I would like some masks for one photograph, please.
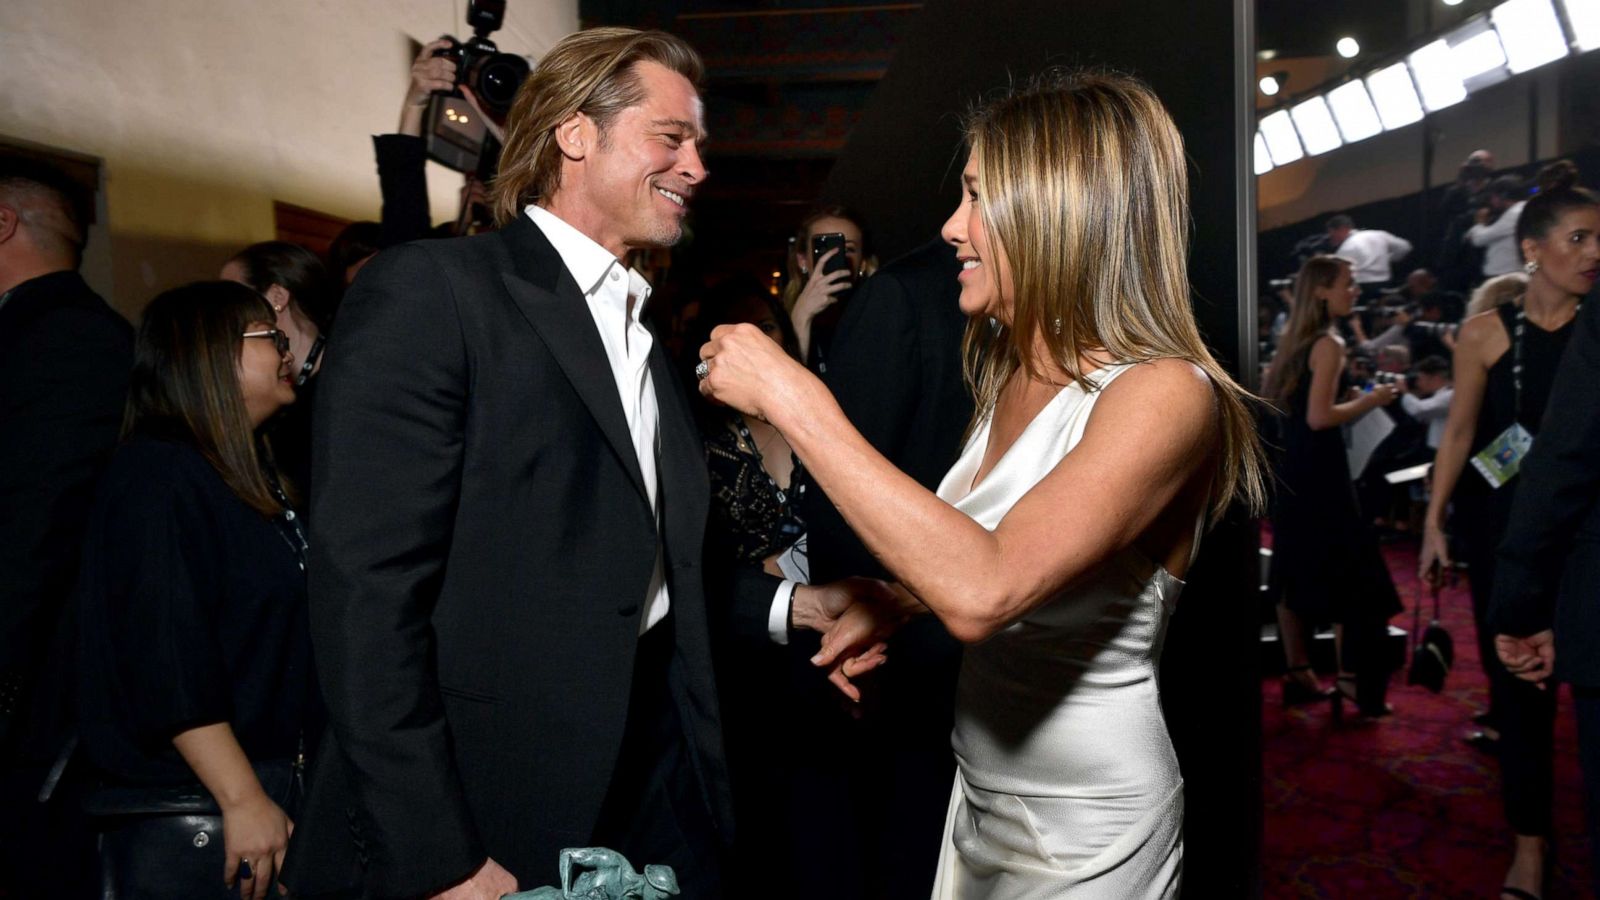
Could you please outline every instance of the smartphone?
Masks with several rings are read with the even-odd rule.
[[[841,270],[852,273],[848,281],[853,281],[854,276],[849,258],[845,252],[845,237],[843,233],[834,232],[814,235],[812,241],[813,263],[815,267],[818,260],[830,250],[837,248],[839,252],[829,259],[819,274],[826,274]]]

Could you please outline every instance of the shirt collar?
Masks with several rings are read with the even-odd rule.
[[[535,204],[525,207],[526,214],[551,243],[586,297],[593,296],[603,285],[604,280],[614,267],[621,268],[622,263],[595,241],[550,211]],[[636,320],[651,292],[650,284],[636,270],[628,269],[628,294],[638,298],[633,308]]]

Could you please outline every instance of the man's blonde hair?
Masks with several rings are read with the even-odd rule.
[[[562,155],[553,135],[556,127],[580,111],[596,122],[603,142],[608,128],[619,113],[644,101],[644,92],[635,69],[637,62],[654,62],[685,77],[698,88],[705,70],[699,55],[685,41],[664,32],[610,27],[578,31],[561,40],[549,51],[519,89],[508,117],[508,126],[498,174],[493,183],[493,206],[497,223],[503,225],[515,219],[527,205],[549,197],[559,189]]]

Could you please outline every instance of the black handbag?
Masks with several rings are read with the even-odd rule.
[[[100,870],[100,900],[142,900],[160,898],[237,898],[237,888],[225,886],[222,880],[225,858],[222,813],[214,798],[202,785],[196,783],[173,786],[107,785],[87,791],[83,804],[98,834]],[[304,794],[302,766],[286,760],[257,763],[253,767],[265,793],[293,819]]]
[[[1413,649],[1407,680],[1408,684],[1421,686],[1434,693],[1440,693],[1454,661],[1453,638],[1440,623],[1440,595],[1443,584],[1443,578],[1435,580],[1432,586],[1433,616],[1426,628],[1421,625],[1421,603],[1419,599],[1414,608]]]

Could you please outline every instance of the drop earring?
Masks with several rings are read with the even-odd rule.
[[[1528,260],[1523,266],[1525,273],[1531,276],[1540,270],[1540,264],[1534,260]]]
[[[1054,335],[1060,336],[1062,329],[1062,320],[1059,316],[1054,318],[1052,330]]]

